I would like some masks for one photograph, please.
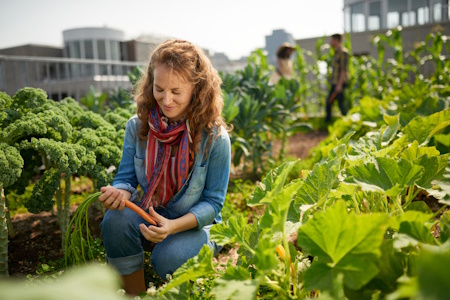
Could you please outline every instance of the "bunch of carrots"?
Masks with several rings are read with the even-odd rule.
[[[98,200],[98,197],[102,194],[100,191],[89,196],[79,205],[72,218],[67,230],[65,244],[65,263],[67,268],[69,261],[72,265],[83,264],[90,260],[94,259],[93,244],[94,239],[91,234],[89,229],[88,216],[89,209],[94,202]],[[147,213],[129,200],[125,200],[125,206],[135,212],[150,224],[157,226],[156,221]]]

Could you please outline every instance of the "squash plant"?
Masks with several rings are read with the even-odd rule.
[[[236,216],[212,227],[211,238],[220,244],[239,244],[237,266],[228,265],[225,272],[218,271],[212,263],[212,251],[206,246],[197,255],[174,273],[172,280],[158,290],[156,296],[171,300],[185,289],[196,288],[191,281],[200,277],[207,277],[214,282],[209,295],[222,299],[258,298],[305,299],[313,294],[334,299],[355,299],[419,297],[428,293],[438,298],[450,291],[441,278],[449,278],[449,267],[438,268],[439,262],[447,263],[450,257],[449,212],[446,208],[450,203],[447,182],[450,177],[449,153],[440,153],[430,142],[433,136],[450,126],[450,108],[425,117],[419,116],[413,119],[405,126],[400,126],[399,116],[385,116],[385,123],[379,130],[369,132],[355,141],[351,140],[351,133],[339,140],[324,160],[316,164],[311,171],[302,173],[303,177],[289,180],[289,174],[299,162],[288,162],[269,172],[256,188],[248,201],[248,205],[265,207],[262,217],[249,224],[247,218]],[[432,195],[441,208],[434,212],[418,197],[419,193]],[[441,236],[433,236],[432,229],[440,226]],[[433,278],[437,282],[431,282],[426,278]]]

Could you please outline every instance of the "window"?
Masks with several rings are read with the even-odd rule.
[[[442,5],[441,0],[432,0],[433,5],[432,3],[433,21],[436,22],[441,22],[442,20]]]
[[[71,57],[76,58],[81,58],[81,54],[80,41],[74,41],[73,44],[73,56]]]
[[[429,13],[428,0],[411,0],[411,25],[415,25],[417,24],[422,25],[428,23],[429,23]]]
[[[64,56],[67,57],[71,57],[70,47],[70,43],[68,42],[65,43],[64,52]]]
[[[106,60],[106,45],[105,40],[97,40],[97,44],[98,58],[100,60]]]
[[[366,30],[365,21],[365,3],[363,2],[364,3],[359,3],[351,5],[351,26],[352,32],[361,32]]]
[[[344,24],[345,32],[350,32],[351,30],[351,8],[348,6],[344,8]]]
[[[408,26],[410,22],[409,23],[408,4],[408,0],[388,0],[387,22],[387,26],[388,28],[392,28],[400,25],[404,26]]]
[[[92,59],[94,58],[93,47],[93,41],[91,40],[85,40],[84,42],[84,46],[85,56],[84,58],[88,59]]]
[[[368,30],[377,30],[381,28],[381,3],[380,1],[376,1],[369,4],[369,9],[368,26]]]
[[[118,41],[110,41],[111,61],[112,60],[119,60],[119,45]]]

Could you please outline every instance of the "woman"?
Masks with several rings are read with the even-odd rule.
[[[192,257],[206,244],[217,254],[220,249],[209,237],[209,230],[213,223],[219,223],[222,219],[220,213],[224,203],[230,173],[230,141],[221,115],[223,104],[221,89],[221,79],[202,50],[189,42],[178,40],[168,40],[156,48],[150,58],[149,65],[137,88],[137,114],[127,122],[121,163],[112,185],[101,188],[102,194],[99,199],[108,210],[101,225],[103,239],[109,264],[113,265],[122,275],[125,290],[132,295],[145,291],[143,264],[144,260],[143,247],[151,243],[154,247],[151,254],[151,265],[163,279]],[[145,192],[139,203],[157,222],[157,226],[150,225],[136,214],[124,206],[124,199],[138,202],[136,188],[138,183]]]

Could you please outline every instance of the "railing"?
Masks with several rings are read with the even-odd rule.
[[[12,96],[18,90],[26,86],[40,88],[46,91],[50,98],[56,100],[60,100],[67,96],[71,96],[78,100],[87,94],[91,85],[99,92],[107,92],[121,87],[127,89],[131,88],[131,84],[127,75],[128,70],[132,72],[135,67],[144,66],[146,62],[132,62],[63,58],[19,56],[12,56],[0,55],[0,90]]]

